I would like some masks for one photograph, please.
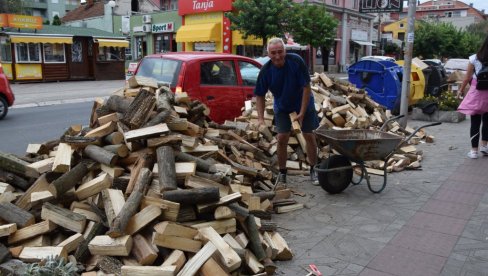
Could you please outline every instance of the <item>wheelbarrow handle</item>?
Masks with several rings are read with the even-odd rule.
[[[387,125],[390,122],[394,120],[396,120],[405,116],[406,115],[400,115],[392,117],[384,122],[380,129],[380,131],[384,131],[383,130]]]
[[[440,125],[443,123],[439,122],[433,122],[435,123],[431,123],[423,125],[418,127],[404,140],[402,144],[407,142],[420,130],[424,128],[432,126]]]

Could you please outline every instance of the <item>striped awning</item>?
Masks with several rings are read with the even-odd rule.
[[[73,37],[48,36],[21,36],[11,35],[10,38],[11,39],[11,43],[51,43],[68,44],[72,44],[73,42]]]

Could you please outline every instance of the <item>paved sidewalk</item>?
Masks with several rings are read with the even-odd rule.
[[[342,194],[329,195],[319,187],[314,186],[304,177],[289,177],[289,187],[306,194],[305,198],[295,195],[295,199],[306,204],[307,208],[287,214],[275,215],[273,219],[278,222],[279,229],[294,252],[294,257],[292,261],[278,263],[278,275],[306,275],[308,265],[314,263],[324,275],[451,275],[488,275],[488,157],[481,157],[476,160],[467,159],[469,120],[454,124],[447,123],[426,129],[427,133],[436,136],[435,143],[418,145],[418,149],[424,152],[421,171],[406,171],[389,174],[386,189],[380,194],[370,193],[365,184],[348,187]],[[426,122],[410,121],[408,126],[418,126]]]

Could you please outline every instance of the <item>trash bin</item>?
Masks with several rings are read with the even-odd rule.
[[[362,60],[351,65],[348,70],[348,78],[350,83],[354,84],[357,88],[366,90],[371,98],[376,102],[384,106],[388,109],[393,110],[398,103],[395,102],[400,99],[401,87],[401,79],[403,68],[394,62],[381,60]]]
[[[448,90],[447,74],[443,66],[433,61],[426,60],[422,62],[427,64],[431,70],[431,72],[427,77],[426,75],[426,80],[425,95],[429,95],[437,97],[441,95],[443,92]]]
[[[424,74],[424,69],[428,73],[430,73],[430,70],[427,64],[419,64],[423,62],[416,58],[416,61],[412,59],[411,69],[410,86],[410,90],[409,105],[412,105],[416,103],[420,100],[424,98],[424,95],[426,83],[426,78]],[[402,73],[403,71],[403,67],[404,61],[400,60],[395,62],[402,67]],[[400,77],[400,83],[402,80]],[[416,64],[417,61],[419,65]]]

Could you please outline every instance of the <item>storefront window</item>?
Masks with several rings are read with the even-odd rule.
[[[16,51],[16,61],[19,62],[32,62],[32,63],[36,62],[40,63],[41,62],[40,55],[40,44],[38,43],[15,43]]]
[[[0,38],[0,61],[3,62],[11,62],[12,60],[11,45],[7,40],[6,38]]]
[[[170,38],[171,38],[170,34],[161,34],[159,35],[154,35],[155,47],[155,53],[161,53],[170,52],[171,50],[170,45],[171,47],[171,42]]]
[[[107,47],[103,46],[105,47],[99,47],[97,60],[100,61],[118,61],[123,60],[121,48],[115,47]]]
[[[44,62],[47,63],[65,63],[65,51],[64,44],[56,43],[54,44],[48,43],[44,44],[43,43],[44,55]]]

